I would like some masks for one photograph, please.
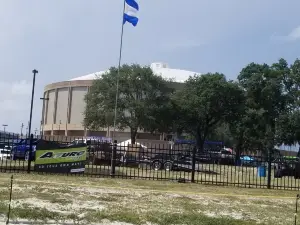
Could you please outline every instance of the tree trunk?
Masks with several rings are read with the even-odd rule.
[[[240,130],[240,134],[237,140],[236,148],[235,153],[235,162],[239,164],[240,159],[242,151],[243,141],[244,143],[244,137],[243,133],[245,132],[241,131]]]
[[[135,144],[136,140],[137,131],[135,129],[131,129],[131,144]]]
[[[241,144],[238,140],[237,146],[236,144],[235,158],[235,162],[239,165],[240,164],[239,161],[240,163],[241,151]]]
[[[200,152],[204,152],[204,144],[205,140],[200,137],[202,136],[198,135],[196,137],[196,143],[197,151]]]

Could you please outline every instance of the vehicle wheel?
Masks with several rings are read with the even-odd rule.
[[[282,171],[280,169],[276,169],[274,174],[274,178],[282,178],[283,176],[282,175]]]
[[[173,166],[172,162],[168,162],[170,161],[164,163],[164,170],[167,171],[171,171],[173,167]]]
[[[162,169],[162,163],[159,161],[154,161],[153,163],[152,161],[151,168],[156,171]]]
[[[25,161],[29,161],[29,151],[26,151],[25,154]]]

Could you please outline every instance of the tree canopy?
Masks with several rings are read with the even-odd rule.
[[[169,103],[169,96],[172,90],[168,86],[166,81],[160,76],[155,75],[149,67],[143,67],[134,63],[133,65],[123,65],[120,70],[119,77],[119,94],[117,106],[117,116],[116,125],[118,129],[122,130],[126,128],[130,129],[132,141],[134,144],[138,130],[153,130],[153,124],[158,124],[166,114],[160,112],[165,110],[164,105]],[[108,127],[113,125],[114,114],[116,94],[117,87],[116,86],[118,73],[118,69],[112,66],[107,73],[95,80],[88,93],[86,96],[86,104],[84,124],[90,129],[95,130]]]
[[[300,60],[296,60],[290,66],[285,59],[281,59],[271,65],[265,64],[250,63],[243,68],[237,77],[237,81],[228,81],[223,73],[210,73],[192,76],[183,84],[181,89],[173,90],[169,82],[165,80],[160,76],[154,74],[150,68],[137,65],[123,65],[120,70],[119,83],[119,94],[117,112],[117,129],[129,128],[131,132],[131,138],[134,143],[138,131],[141,130],[149,132],[172,133],[179,131],[187,136],[191,136],[196,140],[199,150],[203,150],[204,141],[208,139],[226,140],[227,144],[234,148],[238,154],[244,151],[265,150],[273,148],[275,144],[286,144],[291,145],[300,142]],[[113,67],[95,81],[86,97],[85,124],[89,129],[99,129],[113,125],[116,90],[116,83],[118,72],[117,68]]]
[[[216,73],[211,75],[210,73],[199,76],[190,77],[182,91],[177,92],[173,99],[179,109],[180,117],[177,122],[185,131],[193,135],[197,142],[198,148],[203,149],[204,142],[210,132],[212,132],[216,125],[223,121],[229,121],[236,117],[239,112],[239,109],[244,100],[243,92],[237,84],[233,82],[228,82],[223,74]]]

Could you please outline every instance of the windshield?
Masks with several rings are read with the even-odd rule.
[[[22,144],[25,145],[23,144],[30,145],[30,139],[25,139],[21,141],[20,144]],[[37,143],[37,139],[33,139],[32,142],[32,144],[36,144]]]

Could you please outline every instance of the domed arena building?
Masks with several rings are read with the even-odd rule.
[[[93,82],[93,80],[108,71],[102,71],[72,79],[67,81],[56,82],[45,86],[43,98],[47,100],[43,101],[41,128],[43,134],[47,136],[51,135],[68,136],[94,136],[113,137],[113,129],[112,127],[96,131],[92,131],[85,128],[83,124],[85,105],[84,99],[90,88]],[[200,75],[200,73],[189,71],[169,68],[168,64],[162,63],[152,63],[150,66],[154,73],[172,81],[171,84],[174,88],[180,88],[189,77],[196,74]],[[162,138],[160,134],[155,135],[147,133],[139,132],[137,139],[156,139],[158,140]],[[125,139],[130,137],[130,131],[126,129],[122,131],[117,130],[114,136],[120,139]]]

